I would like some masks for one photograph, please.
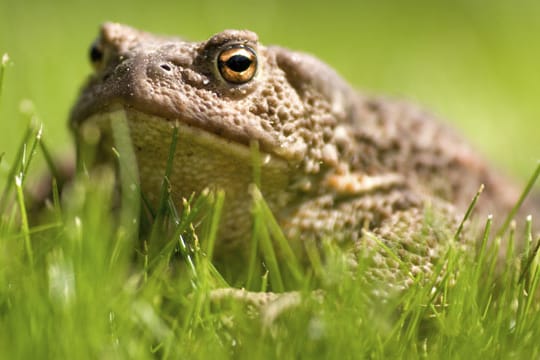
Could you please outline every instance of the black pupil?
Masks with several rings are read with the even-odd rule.
[[[97,62],[101,61],[103,57],[103,53],[102,52],[96,45],[92,45],[90,51],[90,58],[91,62]]]
[[[226,62],[227,67],[236,72],[242,72],[248,69],[252,63],[251,59],[244,55],[233,55],[233,56],[229,58]]]

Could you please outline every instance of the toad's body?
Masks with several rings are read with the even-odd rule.
[[[250,144],[257,142],[261,153],[261,189],[289,239],[317,239],[328,235],[336,239],[358,241],[365,230],[375,233],[404,260],[414,261],[419,272],[430,267],[442,237],[422,227],[426,206],[444,213],[449,222],[460,217],[482,183],[486,187],[477,207],[481,213],[494,213],[501,219],[516,201],[519,190],[496,173],[459,137],[418,108],[406,103],[363,96],[357,93],[326,65],[311,56],[278,47],[265,47],[259,43],[255,34],[247,31],[224,31],[203,42],[188,42],[178,39],[151,35],[123,25],[109,23],[104,25],[91,54],[96,70],[85,86],[72,112],[71,125],[79,141],[84,141],[84,126],[97,123],[104,129],[114,113],[121,110],[127,118],[138,163],[141,188],[152,203],[156,204],[165,171],[174,126],[179,128],[179,138],[170,179],[172,197],[176,202],[208,187],[225,189],[226,201],[216,255],[242,250],[251,230],[249,185],[253,182],[253,162]],[[414,234],[421,231],[425,234],[419,240]],[[108,150],[107,140],[102,141],[103,149]]]

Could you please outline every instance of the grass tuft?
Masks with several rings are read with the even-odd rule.
[[[532,232],[532,217],[527,218],[527,229],[523,236],[516,232],[515,223],[508,219],[503,231],[493,232],[491,216],[478,236],[481,241],[477,250],[461,246],[473,240],[459,227],[446,253],[434,267],[431,275],[410,277],[410,288],[380,297],[374,296],[380,289],[377,283],[364,280],[370,265],[368,257],[352,270],[349,264],[350,254],[330,239],[306,246],[307,268],[286,238],[259,190],[262,181],[258,148],[252,145],[254,183],[252,187],[253,235],[243,276],[237,285],[252,291],[294,291],[295,304],[284,302],[262,309],[242,301],[216,301],[212,299],[212,290],[229,287],[226,267],[217,267],[213,260],[220,219],[228,201],[222,191],[206,191],[183,201],[180,211],[171,199],[167,181],[170,165],[165,173],[159,207],[150,211],[157,220],[148,232],[139,233],[140,191],[125,117],[121,112],[115,115],[114,133],[121,185],[120,204],[113,204],[116,187],[113,171],[92,177],[83,171],[77,174],[66,198],[62,199],[53,185],[53,217],[35,225],[26,209],[23,188],[36,154],[47,152],[42,145],[40,128],[29,122],[2,190],[0,225],[0,346],[3,358],[108,358],[165,359],[182,357],[195,359],[248,358],[464,358],[473,355],[484,358],[536,358],[540,353],[539,259],[540,239]],[[400,257],[372,234],[366,234],[398,262]],[[173,161],[178,133],[173,132],[168,163]],[[514,243],[528,243],[522,257],[515,253]],[[118,216],[110,215],[112,206],[119,207]],[[538,178],[539,165],[529,185]],[[401,268],[408,273],[410,264],[401,264]],[[500,256],[502,247],[507,249],[505,258]],[[473,208],[481,190],[470,204]],[[462,222],[469,220],[469,211]]]

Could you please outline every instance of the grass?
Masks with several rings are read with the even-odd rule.
[[[260,175],[255,166],[253,194],[254,227],[249,263],[238,285],[253,291],[299,291],[301,303],[284,310],[271,322],[264,322],[264,313],[242,301],[211,301],[210,290],[231,286],[212,264],[212,251],[225,198],[223,193],[206,192],[186,200],[180,213],[167,195],[167,173],[164,178],[160,207],[151,211],[156,220],[142,245],[138,233],[138,185],[134,180],[134,160],[121,118],[114,129],[122,188],[134,190],[124,192],[118,216],[111,216],[110,208],[114,182],[112,173],[92,180],[82,171],[71,189],[69,200],[61,203],[57,190],[52,203],[52,218],[33,226],[32,214],[26,209],[23,188],[34,158],[41,155],[49,157],[33,113],[29,113],[27,128],[2,190],[0,221],[0,348],[2,358],[138,358],[202,358],[464,358],[472,355],[481,358],[537,358],[540,354],[540,304],[537,297],[540,272],[537,256],[540,239],[533,239],[531,219],[523,232],[510,222],[507,231],[495,233],[488,218],[477,252],[471,252],[459,246],[451,246],[430,278],[415,281],[408,290],[382,298],[373,297],[379,285],[361,280],[368,265],[361,262],[353,272],[348,265],[348,254],[330,241],[322,244],[321,254],[317,249],[308,249],[309,266],[302,267],[256,186]],[[500,271],[496,271],[499,247],[507,242],[510,249]],[[512,244],[523,240],[527,242],[525,254],[515,254]],[[530,183],[540,174],[539,164]],[[313,294],[316,289],[324,291],[322,297]],[[254,146],[254,163],[258,163],[257,150]],[[177,145],[173,136],[171,155]],[[0,69],[0,89],[4,67]],[[278,260],[277,252],[287,261]]]

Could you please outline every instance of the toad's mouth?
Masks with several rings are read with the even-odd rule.
[[[256,119],[232,118],[229,113],[208,115],[186,108],[181,111],[176,107],[147,103],[135,103],[135,99],[127,98],[118,98],[107,101],[99,102],[87,94],[83,94],[72,111],[70,122],[71,126],[76,133],[88,123],[107,114],[120,110],[124,110],[129,120],[144,122],[149,125],[156,123],[168,124],[169,127],[182,127],[194,132],[194,135],[212,143],[224,142],[231,145],[235,143],[244,148],[249,148],[253,142],[257,142],[261,151],[268,154],[272,154],[289,162],[296,162],[304,156],[296,151],[291,151],[292,146],[280,146],[279,136],[264,129]]]

